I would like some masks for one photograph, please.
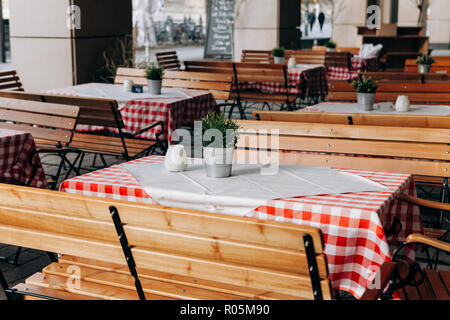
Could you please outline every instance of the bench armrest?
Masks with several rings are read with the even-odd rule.
[[[406,242],[408,244],[421,244],[429,246],[446,252],[450,252],[450,243],[431,238],[421,234],[412,234],[407,237]]]
[[[405,201],[418,206],[430,208],[439,210],[450,211],[450,204],[426,200],[415,197],[402,194],[398,198],[398,200]]]

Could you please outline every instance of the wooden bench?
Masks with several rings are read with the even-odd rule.
[[[159,66],[166,70],[176,70],[180,69],[181,64],[178,58],[177,53],[176,51],[170,51],[168,52],[164,52],[156,53],[156,55],[157,61]]]
[[[125,127],[116,101],[108,99],[73,97],[57,95],[47,95],[4,91],[0,91],[0,97],[36,101],[75,106],[80,106],[80,111],[78,121],[78,125],[85,125],[98,126],[115,129],[118,131],[117,135],[107,134],[100,132],[101,134],[76,132],[70,144],[71,150],[84,153],[93,153],[101,156],[106,155],[121,157],[128,161],[130,160],[152,152],[158,146],[164,149],[165,147],[159,137],[163,132],[163,122],[156,122],[134,134],[127,134],[123,131]],[[160,125],[161,129],[154,140],[134,138],[135,136]],[[80,162],[84,159],[82,155]]]
[[[233,76],[230,74],[224,74],[200,72],[176,71],[166,71],[163,78],[163,82],[162,86],[165,88],[182,89],[180,90],[196,91],[209,92],[218,100],[229,100],[232,88],[233,80]]]
[[[239,84],[237,90],[235,99],[238,101],[258,102],[263,104],[262,109],[266,106],[271,109],[270,104],[277,104],[285,105],[289,108],[294,104],[297,97],[289,93],[288,74],[286,65],[276,64],[242,63],[234,63],[236,76],[235,76]],[[284,92],[282,93],[276,93],[243,89],[242,83],[247,83],[245,82],[273,83],[282,87]]]
[[[422,83],[439,82],[450,82],[450,74],[427,73],[427,74],[412,73],[398,72],[363,72],[360,74],[366,78],[369,77],[376,81],[383,82],[403,82],[401,83],[408,82]]]
[[[286,59],[290,59],[288,58],[293,57],[296,59],[296,63],[299,64],[315,64],[324,65],[325,63],[326,51],[304,50],[287,50],[286,49],[285,54]]]
[[[340,67],[344,68],[348,70],[349,78],[349,82],[351,79],[352,64],[351,61],[351,54],[346,52],[326,52],[325,59],[325,66],[327,69],[331,67]]]
[[[450,103],[450,82],[417,83],[405,82],[404,83],[396,82],[380,82],[375,97],[376,102],[383,102],[388,101],[395,102],[399,95],[407,95],[411,103],[418,104],[446,104]],[[346,81],[339,81],[330,81],[329,101],[342,101],[357,102],[357,97],[356,90]]]
[[[432,57],[435,59],[435,63],[432,64],[430,70],[431,73],[437,73],[450,74],[450,57]],[[418,67],[414,59],[407,59],[405,62],[405,66],[404,71],[407,72],[417,73],[418,71]]]
[[[69,299],[208,299],[332,299],[331,288],[327,273],[327,262],[323,250],[323,239],[319,229],[311,227],[165,207],[90,197],[10,185],[0,185],[0,196],[2,203],[0,213],[0,243],[62,253],[67,255],[27,279],[25,283],[10,289],[4,280],[0,281],[9,298],[23,297]],[[70,287],[70,280],[75,269],[80,277],[80,287]]]
[[[128,79],[132,80],[134,84],[145,86],[148,86],[148,81],[146,77],[146,73],[144,69],[132,68],[124,68],[122,67],[117,69],[116,75],[114,80],[114,84],[123,84],[126,79]]]
[[[12,71],[0,72],[0,90],[25,91],[23,89],[23,88],[22,84],[18,76],[16,71]]]
[[[256,63],[274,63],[274,59],[270,50],[244,50],[243,49],[242,54],[241,62]]]
[[[79,114],[79,107],[62,102],[56,103],[52,103],[36,101],[28,101],[20,93],[14,98],[4,98],[4,91],[0,91],[0,128],[14,130],[23,131],[31,133],[36,144],[37,152],[44,154],[45,153],[57,154],[61,159],[56,174],[49,183],[52,188],[56,188],[57,183],[64,164],[67,164],[73,168],[73,164],[68,160],[66,156],[69,151],[68,147],[72,141]],[[29,184],[33,179],[37,168],[33,161],[34,153],[29,160],[31,164],[35,169],[28,182]]]

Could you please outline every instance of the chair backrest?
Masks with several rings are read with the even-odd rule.
[[[177,53],[176,51],[170,51],[168,52],[164,52],[156,53],[156,55],[157,61],[159,66],[166,70],[175,70],[180,69],[180,62],[178,58]]]
[[[354,55],[359,55],[360,49],[359,47],[337,47],[336,50],[338,52],[347,52]]]
[[[0,91],[0,128],[30,132],[35,139],[45,140],[47,144],[55,146],[65,146],[71,142],[79,114],[79,107],[62,103],[50,103],[38,101],[29,101],[26,99],[22,99],[20,95],[14,98],[5,98],[1,96],[2,91]]]
[[[314,227],[268,221],[188,210],[63,193],[1,184],[0,189],[0,198],[2,205],[0,212],[0,242],[2,243],[113,263],[123,266],[127,265],[110,212],[118,212],[125,233],[138,270],[148,270],[172,277],[197,279],[199,287],[215,286],[219,283],[233,286],[233,294],[249,298],[261,297],[301,299],[314,299],[313,291],[321,290],[324,299],[331,299],[330,283],[327,277],[327,264],[321,231]],[[311,281],[310,268],[316,282]],[[313,270],[311,261],[317,262]],[[192,286],[196,287],[196,281],[192,281]]]
[[[408,95],[410,102],[418,104],[446,104],[450,103],[450,82],[418,83],[380,82],[374,99],[378,102],[383,102],[388,101],[395,102],[399,95]],[[353,102],[357,101],[357,97],[356,90],[347,81],[330,81],[329,101],[349,101]]]
[[[162,86],[165,88],[169,88],[182,89],[190,91],[202,91],[209,92],[218,100],[229,100],[233,82],[233,76],[228,74],[209,73],[199,72],[177,71],[166,71],[164,74]]]
[[[202,61],[184,61],[185,67],[185,71],[194,72],[220,73],[223,74],[234,74],[233,63],[228,61],[211,61],[206,60]]]
[[[145,70],[136,68],[124,68],[122,67],[117,69],[116,76],[114,82],[116,84],[123,84],[126,79],[134,80],[133,81],[133,83],[139,85],[146,86],[149,84],[148,83]]]
[[[250,95],[246,94],[246,100],[256,101],[269,103],[273,103],[277,102],[282,103],[289,103],[288,77],[286,65],[278,64],[245,63],[234,63],[236,74],[236,79],[239,84],[238,86],[238,95],[241,96],[244,92],[241,83],[246,82],[273,83],[281,84],[286,89],[284,93],[277,94],[261,92],[251,92]]]
[[[450,74],[450,57],[432,57],[435,59],[435,63],[432,64],[430,69],[430,73],[437,73]],[[418,71],[418,67],[415,62],[415,59],[407,59],[405,62],[405,66],[404,71],[407,72],[417,73]]]
[[[387,125],[359,125],[324,123],[297,122],[253,121],[238,121],[238,125],[241,127],[238,144],[239,159],[255,162],[259,159],[278,158],[280,164],[291,164],[380,171],[436,177],[450,177],[450,155],[448,146],[450,139],[448,125],[446,128],[402,127]],[[271,147],[270,132],[279,132],[278,145]],[[266,153],[262,158],[257,156],[262,152]]]
[[[289,59],[291,57],[295,57],[298,64],[317,64],[324,65],[325,61],[326,51],[303,50],[286,50],[285,53],[286,59]]]
[[[312,49],[314,51],[318,51],[325,52],[327,51],[327,47],[325,46],[313,46]]]
[[[274,59],[270,50],[244,50],[243,49],[242,54],[241,62],[258,63],[274,63]]]
[[[351,54],[347,52],[326,52],[325,59],[325,66],[328,67],[344,67],[350,70],[351,66]]]
[[[0,90],[1,90],[24,91],[21,83],[16,71],[8,71],[4,72],[0,72]]]
[[[254,120],[282,122],[322,123],[339,124],[381,126],[410,127],[419,128],[443,128],[450,129],[449,116],[421,115],[397,114],[395,115],[387,114],[365,113],[345,113],[323,112],[309,112],[303,111],[299,112],[277,111],[268,111],[254,110],[253,115]]]
[[[374,81],[385,82],[414,82],[418,83],[441,82],[450,82],[450,74],[429,73],[425,74],[414,73],[398,72],[364,72],[360,74],[366,78],[371,77]]]
[[[31,101],[38,101],[56,104],[62,104],[72,106],[78,106],[80,110],[77,124],[100,126],[115,128],[122,130],[124,126],[116,100],[107,99],[91,98],[57,95],[53,95],[30,93],[24,93],[8,91],[0,91],[0,97],[26,100]]]

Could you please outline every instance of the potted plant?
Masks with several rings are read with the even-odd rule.
[[[421,55],[423,56],[419,56],[416,60],[416,64],[418,65],[418,69],[419,73],[428,73],[430,72],[431,64],[433,64],[435,62],[434,58],[426,54]]]
[[[326,42],[325,45],[327,51],[335,51],[335,50],[337,46],[338,45],[334,42],[330,40]]]
[[[378,87],[377,82],[370,77],[366,78],[363,75],[359,78],[355,79],[352,85],[357,91],[357,96],[358,106],[359,110],[364,111],[370,111],[374,109],[375,94]]]
[[[231,176],[232,165],[234,153],[234,148],[237,141],[237,132],[239,127],[235,121],[230,119],[226,119],[224,113],[220,112],[211,112],[202,118],[202,130],[203,156],[206,167],[206,172],[208,177],[217,178],[223,178]]]
[[[146,76],[148,80],[148,89],[150,94],[156,95],[160,95],[161,93],[163,70],[161,67],[158,67],[153,64],[150,65],[146,67]]]
[[[282,47],[278,48],[274,48],[272,51],[272,55],[274,56],[274,63],[279,64],[284,64],[285,58],[285,49]]]

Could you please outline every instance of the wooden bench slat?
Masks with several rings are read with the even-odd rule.
[[[51,115],[46,115],[27,112],[14,111],[10,110],[2,109],[0,106],[0,119],[6,121],[20,122],[20,123],[37,125],[42,126],[49,126],[53,128],[66,129],[70,130],[74,128],[75,124],[76,118],[64,118]]]
[[[25,292],[29,293],[30,295],[25,295],[24,298],[26,300],[45,300],[40,298],[34,297],[32,295],[33,294],[55,298],[61,300],[99,300],[101,299],[91,296],[83,295],[78,293],[74,293],[66,291],[39,286],[28,284],[22,283],[15,286],[14,289]]]
[[[55,130],[47,128],[43,128],[35,127],[28,125],[15,124],[0,122],[0,128],[5,129],[22,131],[31,133],[34,137],[42,139],[57,141],[64,143],[69,143],[72,138],[72,132],[69,130],[61,130],[59,129]]]
[[[411,174],[416,175],[423,175],[439,177],[450,177],[450,164],[446,162],[423,161],[417,160],[389,159],[389,161],[381,161],[382,158],[372,157],[362,157],[335,155],[329,154],[325,155],[317,154],[288,153],[278,152],[271,152],[276,154],[267,153],[266,157],[270,159],[275,159],[279,160],[281,164],[288,164],[306,166],[321,166],[338,168],[364,170],[368,170],[386,172]],[[258,163],[259,152],[255,150],[239,150],[236,156],[239,159],[252,161],[253,158]]]
[[[426,268],[427,269],[424,269],[425,274],[429,282],[435,296],[438,300],[450,300],[450,296],[437,271]]]
[[[391,126],[399,127],[444,128],[449,128],[449,116],[433,116],[396,114],[394,118],[391,114],[374,114],[352,113],[340,113],[318,112],[297,112],[275,111],[267,111],[255,110],[253,114],[254,120],[268,121],[287,122],[318,123],[325,123],[349,125],[349,117],[350,117],[353,125]]]
[[[414,128],[396,127],[390,127],[388,132],[376,126],[352,126],[337,124],[307,123],[293,123],[281,122],[259,121],[245,121],[239,120],[237,123],[241,125],[245,130],[240,131],[249,134],[255,133],[262,128],[269,130],[279,130],[279,135],[325,137],[376,140],[416,142],[450,143],[450,129],[430,128],[423,128],[419,130]]]
[[[139,300],[136,290],[132,290],[109,286],[81,280],[80,283],[80,288],[69,288],[67,278],[63,277],[41,273],[37,273],[26,279],[25,284],[32,285],[39,287],[48,288],[66,293],[66,294],[75,293],[74,300],[77,295],[81,295],[91,297],[95,299],[110,300]],[[175,300],[169,297],[145,293],[146,298],[149,300]]]
[[[331,139],[327,138],[300,137],[286,136],[280,136],[278,140],[278,148],[281,150],[319,152],[346,154],[354,155],[354,154],[378,156],[397,157],[415,158],[450,161],[450,148],[446,145],[442,144],[424,143],[409,143],[384,141],[356,140],[335,138]],[[241,134],[236,147],[244,148],[253,144],[246,141],[247,140],[251,141],[254,135],[249,135]],[[268,135],[266,140],[260,135],[259,142],[261,146],[270,145],[271,137]]]

